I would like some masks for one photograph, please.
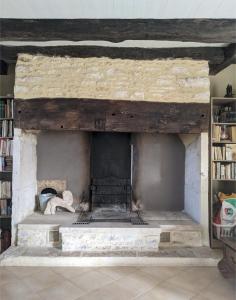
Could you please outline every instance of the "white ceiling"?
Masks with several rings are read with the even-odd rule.
[[[204,43],[184,42],[172,41],[168,41],[138,40],[127,40],[119,43],[115,43],[104,41],[81,41],[77,42],[65,41],[55,41],[39,42],[27,41],[29,42],[21,41],[2,41],[0,45],[13,46],[37,46],[41,47],[48,46],[59,46],[74,45],[87,46],[85,45],[92,46],[116,47],[129,47],[152,48],[170,48],[193,47],[223,47],[228,46],[228,44],[220,43],[209,43],[211,44]]]
[[[149,18],[162,19],[185,18],[236,18],[236,0],[0,0],[0,18],[61,18],[65,19],[82,18],[120,18],[124,19],[133,18]]]

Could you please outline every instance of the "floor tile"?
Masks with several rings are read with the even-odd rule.
[[[174,276],[182,271],[186,269],[187,268],[181,267],[161,267],[155,266],[157,267],[143,267],[139,268],[141,271],[146,273],[150,275],[157,280],[159,281],[157,282],[163,281]]]
[[[9,270],[13,273],[20,279],[31,275],[46,269],[48,269],[49,268],[39,267],[9,267]]]
[[[201,268],[195,268],[197,267],[193,268],[188,268],[167,280],[167,282],[175,285],[186,290],[188,290],[197,293],[205,288],[220,276],[217,268],[209,268],[205,267]]]
[[[75,277],[70,279],[70,280],[85,292],[87,293],[91,291],[96,289],[101,288],[106,285],[114,281],[111,277],[98,271],[91,271],[80,275],[80,276]]]
[[[53,300],[51,299],[60,300],[74,300],[84,294],[84,293],[80,288],[73,284],[67,281],[66,281],[59,284],[53,285],[48,288],[45,289],[40,291],[39,293],[40,299],[47,300]]]
[[[146,292],[155,286],[158,282],[158,280],[150,275],[139,270],[139,271],[136,272],[122,278],[115,282],[121,287],[129,291],[133,297],[135,297]]]
[[[51,286],[51,285],[58,284],[62,283],[65,279],[65,278],[58,274],[57,274],[51,270],[47,269],[46,269],[41,270],[41,271],[31,275],[23,278],[22,281],[27,287],[31,289],[31,291],[36,292],[40,291]]]
[[[122,288],[114,282],[111,282],[113,283],[107,285],[102,288],[98,289],[83,296],[77,299],[80,300],[131,300],[133,299],[133,295],[129,291]]]
[[[9,283],[18,279],[16,275],[7,268],[3,267],[0,267],[0,286],[4,284]]]
[[[210,300],[223,300],[221,299],[230,300],[235,300],[236,298],[236,280],[227,280],[223,278],[216,280],[200,293],[203,296]]]
[[[87,272],[92,271],[90,270],[94,270],[97,268],[93,268],[75,267],[56,267],[52,269],[54,270],[53,271],[58,274],[68,279],[77,277],[78,276]]]
[[[109,276],[114,279],[119,279],[129,274],[133,273],[137,271],[137,268],[133,267],[101,267],[103,268],[99,268],[99,271]]]
[[[27,286],[23,284],[21,280],[18,280],[11,283],[5,284],[1,286],[0,291],[0,299],[3,300],[41,300],[41,298],[36,294],[38,293],[33,293]]]
[[[190,292],[171,284],[169,284],[165,282],[160,285],[158,285],[152,289],[148,292],[144,294],[139,297],[135,298],[135,300],[191,300],[194,295],[194,293]]]

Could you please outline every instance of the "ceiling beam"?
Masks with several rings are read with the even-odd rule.
[[[1,41],[39,41],[62,40],[78,41],[93,40],[102,40],[114,42],[120,42],[126,40],[158,40],[179,41],[192,42],[215,43],[233,43],[236,39],[236,19],[0,19],[1,29]]]
[[[224,58],[224,53],[223,48],[217,47],[201,47],[179,48],[152,48],[114,47],[88,46],[48,46],[44,47],[34,46],[8,46],[0,45],[0,58],[10,62],[15,62],[19,53],[24,53],[36,55],[37,54],[41,54],[49,56],[61,56],[80,57],[84,58],[91,57],[104,57],[125,59],[148,60],[158,59],[177,58],[189,58],[199,60],[207,60],[211,64],[219,64],[223,62]]]
[[[219,63],[220,64],[215,64],[211,65],[210,71],[210,75],[215,75],[227,67],[232,64],[236,64],[236,44],[232,44],[227,47],[223,48],[224,54],[224,58],[223,62]]]

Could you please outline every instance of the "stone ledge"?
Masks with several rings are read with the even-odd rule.
[[[213,250],[207,247],[186,248],[182,249],[177,248],[165,249],[160,249],[160,251],[156,253],[134,252],[111,252],[89,253],[85,254],[80,252],[63,253],[61,250],[54,248],[36,248],[14,247],[12,246],[0,256],[0,266],[69,266],[80,267],[117,266],[216,266],[222,257],[222,251],[218,250]]]

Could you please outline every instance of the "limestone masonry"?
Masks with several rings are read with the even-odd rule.
[[[35,56],[26,54],[19,54],[16,68],[15,97],[24,99],[44,97],[89,98],[124,100],[140,100],[170,102],[209,102],[210,90],[208,63],[207,61],[198,61],[187,59],[151,60],[133,60],[101,58],[80,58],[58,57],[50,57],[39,55]]]

